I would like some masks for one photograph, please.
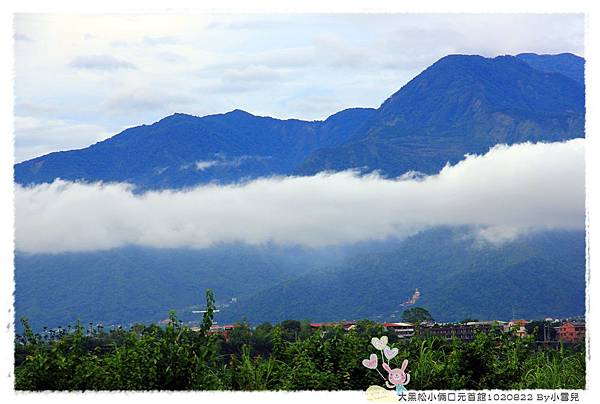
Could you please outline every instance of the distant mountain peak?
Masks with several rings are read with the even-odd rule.
[[[584,77],[585,59],[572,53],[562,53],[553,55],[547,54],[525,53],[519,53],[516,57],[529,65],[533,68],[546,73],[560,74],[569,78],[584,86]]]
[[[338,119],[343,118],[349,114],[352,113],[364,113],[368,114],[373,112],[377,110],[373,108],[359,107],[354,107],[352,108],[348,108],[335,113],[326,118],[324,122],[325,122]]]
[[[233,110],[228,112],[222,115],[231,116],[239,116],[254,117],[257,115],[254,115],[248,112],[241,109],[235,109]]]
[[[577,55],[570,52],[564,52],[556,54],[539,53],[531,52],[524,52],[516,55],[516,57],[531,56],[552,57],[570,57],[579,59],[584,60],[582,57]]]
[[[480,55],[472,54],[450,54],[441,58],[437,61],[433,63],[433,65],[446,63],[449,62],[455,62],[458,60],[470,61],[477,60],[481,60],[492,59]]]
[[[220,113],[202,116],[194,115],[180,112],[176,112],[161,119],[157,122],[171,122],[192,119],[199,119],[213,117],[255,117],[255,115],[243,110],[239,109],[235,109],[225,113]]]
[[[189,119],[198,119],[199,117],[194,115],[183,113],[176,112],[163,118],[156,122],[159,123],[178,121]]]

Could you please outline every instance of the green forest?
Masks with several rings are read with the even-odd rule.
[[[245,321],[239,322],[226,338],[209,332],[214,316],[215,305],[213,292],[206,290],[206,310],[200,327],[193,330],[181,322],[173,311],[166,326],[136,324],[127,330],[119,328],[107,331],[98,326],[80,324],[56,331],[35,333],[27,319],[21,319],[24,331],[15,338],[15,389],[20,390],[65,390],[69,391],[108,390],[365,390],[372,385],[384,386],[384,381],[377,371],[364,367],[361,362],[375,352],[371,342],[372,337],[388,336],[390,347],[400,350],[389,364],[397,368],[404,359],[408,359],[409,390],[470,389],[585,389],[585,348],[583,344],[571,346],[539,347],[532,336],[521,338],[497,332],[478,333],[473,341],[445,340],[438,337],[421,337],[417,335],[408,340],[398,340],[393,332],[389,332],[380,324],[367,320],[359,321],[354,329],[347,331],[340,326],[314,330],[305,321],[287,320],[275,325],[264,323],[253,328]]]

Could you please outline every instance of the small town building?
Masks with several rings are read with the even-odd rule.
[[[513,320],[509,322],[509,323],[505,325],[505,332],[511,332],[515,335],[519,337],[523,337],[527,335],[526,325],[530,322],[528,320],[520,319],[516,319],[518,320]]]
[[[325,328],[331,328],[336,326],[340,326],[346,331],[353,330],[356,326],[357,321],[344,321],[340,322],[330,322],[314,323],[310,323],[309,326],[314,329]]]
[[[585,338],[585,323],[581,322],[565,322],[558,327],[558,338],[563,341],[570,342],[574,342],[583,341]]]
[[[415,335],[415,327],[413,324],[409,323],[398,322],[394,323],[388,322],[390,323],[383,323],[384,327],[390,331],[393,331],[399,339],[408,339]]]
[[[229,336],[230,332],[237,326],[235,324],[221,325],[217,324],[213,324],[210,328],[207,335],[211,335],[218,334],[222,335],[225,341],[229,341]],[[192,327],[192,331],[199,331],[201,327]]]
[[[462,323],[445,323],[423,324],[419,327],[419,333],[424,336],[438,336],[448,340],[456,338],[466,341],[470,341],[474,339],[477,332],[488,333],[494,329],[496,329],[500,333],[506,323],[498,320],[492,320],[488,321],[477,321]]]

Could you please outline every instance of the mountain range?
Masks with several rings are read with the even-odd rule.
[[[300,275],[239,299],[236,304],[223,313],[222,319],[233,321],[245,316],[251,321],[281,321],[288,318],[309,319],[320,321],[368,318],[381,321],[400,321],[405,303],[418,287],[421,295],[415,306],[426,307],[436,321],[459,321],[467,318],[509,320],[517,316],[526,318],[566,317],[585,313],[585,233],[576,231],[555,231],[532,234],[498,245],[482,244],[470,237],[467,229],[441,227],[425,231],[407,239],[352,252],[326,270],[319,270]]]
[[[24,185],[51,182],[55,179],[133,183],[141,190],[187,187],[210,182],[227,183],[274,175],[307,175],[326,170],[358,169],[365,171],[377,170],[383,175],[395,177],[410,171],[436,174],[447,162],[455,163],[468,153],[482,153],[498,143],[512,144],[527,141],[558,141],[584,136],[585,102],[583,59],[572,54],[550,55],[521,54],[491,58],[471,55],[450,55],[439,60],[401,88],[377,109],[353,108],[339,112],[322,121],[283,120],[256,116],[240,110],[201,117],[179,114],[168,116],[153,124],[130,128],[108,139],[83,149],[51,153],[15,165],[15,182]]]
[[[368,242],[334,248],[309,249],[296,247],[222,245],[207,249],[161,249],[130,246],[104,251],[50,254],[33,254],[17,253],[15,305],[17,317],[26,316],[36,328],[72,325],[76,321],[110,324],[152,323],[165,319],[171,309],[184,321],[198,321],[199,317],[191,312],[203,308],[203,291],[210,287],[215,293],[220,311],[216,317],[219,323],[231,323],[245,318],[252,323],[290,319],[306,319],[314,321],[332,321],[367,318],[382,322],[398,320],[405,309],[402,305],[418,287],[422,295],[416,305],[427,308],[437,321],[458,321],[467,318],[510,320],[513,315],[523,318],[565,317],[585,314],[585,233],[581,231],[555,231],[535,233],[498,245],[479,243],[465,228],[433,228],[403,240]]]
[[[585,235],[583,231],[549,231],[527,235],[499,246],[477,243],[466,228],[433,228],[407,238],[320,249],[230,244],[203,249],[156,249],[131,246],[104,251],[50,254],[15,253],[16,317],[28,316],[37,327],[64,325],[78,319],[104,323],[155,322],[165,317],[169,309],[178,310],[186,320],[194,319],[190,311],[201,306],[203,288],[213,288],[221,308],[217,321],[230,322],[245,317],[253,322],[274,321],[291,318],[331,321],[347,318],[395,319],[416,287],[423,293],[419,304],[429,309],[436,320],[460,320],[467,317],[510,319],[515,309],[520,317],[567,316],[585,313]],[[457,163],[468,153],[483,153],[498,143],[551,142],[584,137],[585,109],[584,59],[572,54],[544,55],[528,54],[490,58],[453,54],[437,61],[377,107],[344,109],[322,121],[283,120],[256,116],[240,110],[201,117],[182,114],[170,115],[153,124],[134,127],[84,149],[51,153],[15,165],[15,182],[22,185],[44,184],[58,179],[83,181],[126,182],[136,185],[139,192],[158,189],[176,189],[209,183],[231,183],[275,175],[310,175],[318,172],[352,169],[368,172],[376,170],[391,179],[411,171],[434,174],[448,163]]]

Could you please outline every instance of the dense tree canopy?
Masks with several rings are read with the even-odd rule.
[[[402,314],[402,320],[406,322],[413,323],[417,324],[423,322],[429,322],[433,321],[433,319],[429,312],[425,309],[420,307],[415,307],[404,311]]]
[[[41,334],[34,334],[27,320],[23,320],[24,334],[17,336],[15,346],[15,386],[17,390],[308,390],[365,390],[371,385],[383,386],[383,381],[377,372],[362,365],[362,361],[375,351],[370,338],[387,336],[390,348],[398,348],[398,354],[390,363],[397,366],[405,359],[409,360],[408,371],[411,375],[409,390],[430,389],[478,389],[585,388],[585,350],[583,346],[538,349],[532,337],[519,338],[506,334],[478,333],[472,342],[417,336],[403,341],[377,323],[361,319],[353,330],[345,331],[341,325],[313,330],[304,322],[289,321],[274,325],[264,323],[254,329],[244,321],[237,324],[226,339],[209,331],[213,321],[214,299],[210,290],[207,294],[207,311],[198,330],[193,330],[183,325],[173,311],[165,327],[137,325],[128,330],[116,329],[108,331],[91,325],[86,329],[79,323],[73,329],[46,330]]]

